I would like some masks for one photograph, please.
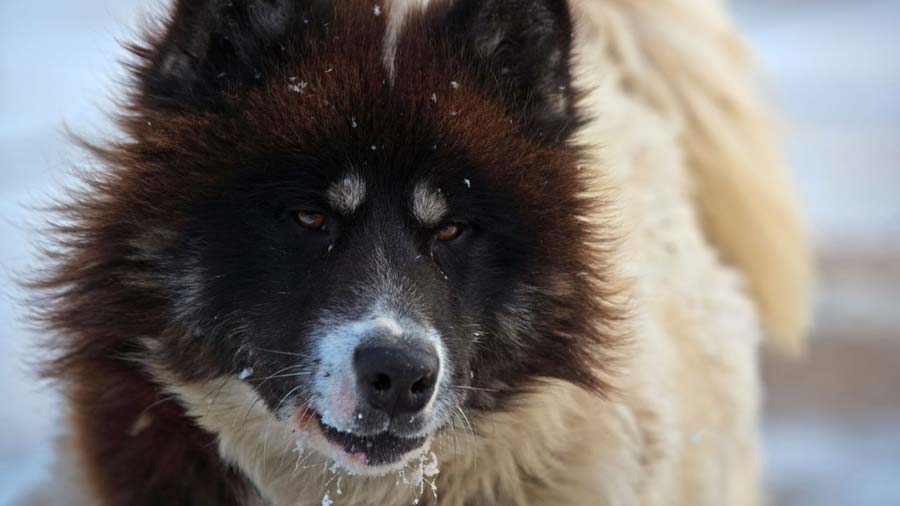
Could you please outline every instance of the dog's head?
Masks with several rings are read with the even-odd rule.
[[[130,140],[102,153],[113,166],[97,187],[105,196],[97,201],[127,265],[115,280],[139,296],[120,298],[135,326],[157,324],[138,338],[153,341],[154,362],[180,381],[211,381],[225,376],[250,386],[280,423],[293,427],[339,463],[361,473],[379,473],[403,463],[437,432],[455,430],[481,412],[501,409],[544,378],[557,378],[592,389],[603,388],[598,375],[608,341],[601,322],[607,314],[596,207],[569,136],[578,123],[569,66],[572,26],[564,0],[463,0],[435,4],[401,21],[378,3],[346,0],[179,0],[162,33],[138,49],[137,90],[124,121]]]

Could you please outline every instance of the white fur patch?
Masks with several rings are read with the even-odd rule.
[[[434,347],[438,356],[440,366],[435,391],[423,411],[426,416],[430,415],[429,430],[435,428],[437,421],[430,411],[446,378],[447,360],[446,353],[438,332],[432,328],[424,332],[417,324],[391,315],[374,314],[330,328],[322,328],[315,353],[319,361],[319,367],[315,380],[315,392],[311,404],[321,417],[324,423],[340,431],[353,432],[359,419],[359,413],[357,409],[356,375],[353,363],[354,350],[366,339],[376,335],[395,338],[423,338]]]
[[[327,195],[330,205],[339,212],[345,215],[351,214],[361,206],[365,200],[366,194],[366,185],[364,180],[356,173],[349,173],[328,188]]]
[[[313,421],[301,422],[296,415],[282,419],[271,412],[265,403],[251,386],[235,377],[223,377],[206,381],[184,382],[178,380],[160,364],[149,361],[146,365],[155,379],[167,393],[173,394],[199,426],[217,437],[218,452],[226,461],[235,465],[255,484],[269,504],[276,506],[291,506],[317,501],[327,493],[335,478],[356,475],[374,477],[398,473],[398,482],[409,465],[421,467],[431,448],[431,438],[419,448],[405,455],[396,463],[374,467],[357,461],[322,435],[317,423]],[[413,487],[409,490],[396,490],[400,495],[422,495]],[[148,422],[138,419],[135,424],[147,426]],[[396,479],[388,478],[388,483],[394,483]],[[351,487],[349,480],[345,486]]]
[[[414,215],[419,222],[426,226],[434,226],[439,224],[448,213],[448,206],[447,201],[440,189],[434,190],[428,185],[424,183],[418,183],[413,191],[411,206]]]
[[[302,491],[299,484],[291,484],[292,471],[303,456],[297,452],[297,431],[291,424],[278,420],[250,385],[235,378],[222,378],[201,382],[180,382],[162,368],[152,367],[153,375],[169,392],[175,394],[188,413],[203,429],[217,435],[218,451],[225,460],[238,465],[259,488],[269,501],[275,504],[292,504]]]
[[[428,3],[428,0],[391,0],[389,3],[389,18],[384,39],[383,52],[383,63],[388,72],[389,76],[392,82],[395,74],[395,66],[396,52],[399,35],[401,29],[404,21],[410,10],[416,8],[420,8]]]

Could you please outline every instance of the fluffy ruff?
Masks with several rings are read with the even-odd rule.
[[[293,415],[265,397],[288,398],[248,386],[246,363],[231,372],[214,366],[216,349],[174,336],[145,336],[155,323],[137,317],[108,326],[109,314],[85,314],[84,307],[128,305],[168,308],[148,294],[163,284],[183,297],[173,319],[198,322],[188,279],[203,266],[178,264],[182,279],[157,279],[118,270],[135,294],[107,301],[82,279],[101,279],[95,270],[121,261],[154,263],[155,256],[135,257],[135,251],[164,251],[174,240],[164,228],[149,229],[118,250],[86,251],[77,259],[53,258],[61,266],[39,286],[55,305],[41,316],[51,330],[62,334],[61,357],[48,368],[72,398],[71,481],[58,484],[66,504],[157,504],[167,503],[286,506],[324,505],[381,506],[418,504],[469,505],[755,505],[761,502],[757,424],[759,403],[758,348],[767,332],[780,347],[798,349],[806,325],[811,266],[802,223],[775,149],[766,118],[753,89],[748,57],[718,2],[709,0],[573,2],[572,84],[585,92],[568,103],[564,95],[544,94],[533,108],[547,112],[527,127],[564,132],[577,157],[543,143],[525,163],[573,165],[570,208],[578,208],[579,220],[563,230],[583,243],[547,245],[542,258],[567,257],[565,268],[584,274],[572,282],[540,285],[531,296],[553,299],[554,325],[567,325],[547,352],[555,363],[534,362],[541,371],[490,369],[503,353],[463,372],[477,382],[480,374],[502,374],[513,395],[495,396],[479,383],[466,384],[474,393],[448,426],[395,466],[373,473],[334,448],[308,418],[285,425]],[[164,110],[185,97],[153,95],[169,83],[146,78],[133,108],[151,113],[126,117],[122,126],[134,136],[134,145],[92,149],[110,165],[139,166],[141,158],[168,149],[179,161],[205,156],[210,167],[230,161],[215,159],[214,145],[230,143],[232,128],[294,122],[284,109],[222,125],[221,136],[200,155],[171,140],[215,119],[215,111],[174,120]],[[419,47],[395,35],[419,9],[415,3],[380,6],[340,1],[379,19],[379,31],[366,30],[357,20],[360,47],[387,69],[387,74],[353,77],[386,82],[403,76],[405,62],[414,61]],[[80,212],[100,228],[60,228],[64,246],[79,251],[79,245],[114,237],[122,223],[95,218],[108,210],[110,203],[82,194]],[[452,128],[480,132],[485,144],[504,137],[483,127],[501,112],[489,110]],[[451,105],[434,95],[439,112],[448,118],[481,106],[468,101]],[[355,184],[334,197],[348,210],[360,205]],[[281,93],[305,95],[310,84],[298,78],[287,83]],[[487,156],[481,163],[500,164],[519,155],[511,151]],[[590,343],[558,344],[568,335],[593,333]],[[298,144],[303,150],[331,132],[315,130]],[[559,123],[557,115],[577,106],[579,122]],[[153,63],[177,73],[184,61],[163,59]],[[332,104],[326,101],[304,112],[326,116]],[[96,183],[109,191],[126,182],[112,178]],[[184,95],[203,100],[210,90],[199,86]],[[359,93],[349,80],[337,95]],[[256,94],[243,102],[252,109],[265,94]],[[522,320],[507,326],[532,328],[539,323]],[[418,215],[428,217],[433,206],[418,205]],[[541,188],[534,182],[529,198],[540,199]],[[452,80],[453,89],[475,86]],[[365,110],[351,124],[368,121]],[[565,249],[585,252],[570,259]],[[172,200],[190,198],[174,190]],[[305,131],[299,123],[284,131]]]

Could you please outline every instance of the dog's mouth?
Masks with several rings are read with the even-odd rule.
[[[362,436],[347,432],[342,432],[324,423],[320,415],[315,414],[319,429],[326,440],[342,449],[352,460],[368,466],[380,466],[394,464],[399,462],[410,453],[423,447],[428,440],[427,436],[406,438],[397,436],[387,432],[371,435]]]

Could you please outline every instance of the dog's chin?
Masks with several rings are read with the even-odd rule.
[[[312,414],[295,421],[301,434],[298,444],[316,451],[333,461],[336,465],[352,475],[381,476],[401,470],[410,462],[423,456],[431,447],[431,434],[410,438],[400,437],[386,432],[379,434],[362,436],[347,432],[342,432],[324,423],[320,415]]]

